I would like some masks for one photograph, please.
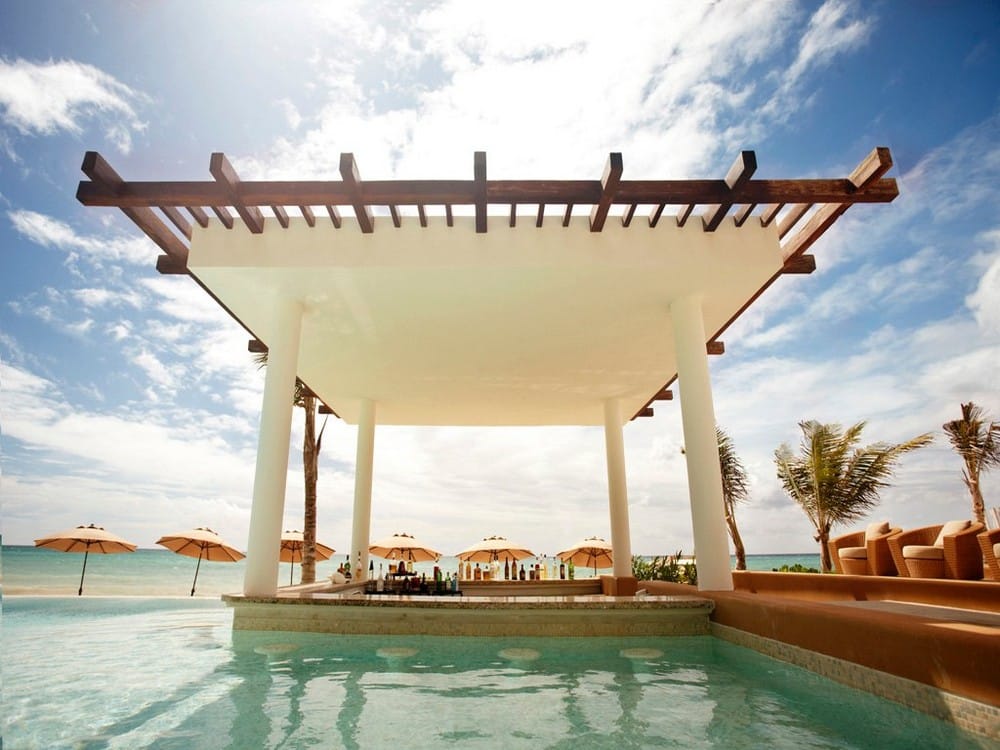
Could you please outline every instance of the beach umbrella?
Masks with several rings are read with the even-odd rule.
[[[436,561],[441,557],[441,553],[417,540],[412,536],[405,533],[397,533],[371,544],[368,552],[385,559],[397,559],[408,560],[413,562]]]
[[[595,536],[584,539],[572,547],[556,554],[562,561],[567,563],[572,559],[574,566],[585,567],[593,567],[595,576],[598,568],[607,568],[613,566],[613,557],[611,545],[603,539]]]
[[[524,546],[515,544],[501,536],[490,536],[458,553],[458,559],[471,562],[490,562],[501,559],[510,558],[521,560],[535,555]]]
[[[292,585],[294,572],[294,565],[297,561],[301,564],[304,539],[303,531],[287,530],[281,535],[280,552],[280,561],[291,563],[290,572],[290,585]],[[327,560],[335,553],[334,549],[315,541],[315,554],[317,560]]]
[[[84,558],[78,595],[82,595],[83,584],[87,561],[90,551],[101,554],[108,554],[130,552],[135,552],[136,545],[108,532],[102,527],[91,524],[87,526],[80,526],[46,537],[35,540],[35,546],[53,549],[64,552],[84,552]]]
[[[178,554],[198,558],[190,596],[194,595],[198,575],[202,559],[221,562],[236,562],[243,559],[245,555],[223,541],[221,537],[213,531],[205,527],[204,526],[161,537],[156,543],[165,547]]]

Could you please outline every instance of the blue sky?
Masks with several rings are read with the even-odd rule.
[[[246,352],[246,335],[189,279],[156,274],[157,249],[116,209],[84,209],[74,198],[84,151],[99,150],[126,179],[207,179],[210,152],[224,150],[243,178],[336,179],[340,152],[354,152],[363,179],[470,177],[472,151],[488,151],[491,178],[596,179],[610,151],[622,151],[626,178],[720,178],[741,148],[757,151],[759,178],[844,177],[875,145],[891,147],[901,194],[890,206],[854,206],[813,249],[819,268],[811,277],[784,277],[724,335],[728,353],[711,361],[717,416],[752,474],[752,498],[737,515],[749,553],[814,551],[806,516],[779,490],[771,457],[780,442],[799,443],[798,421],[867,422],[866,440],[902,440],[929,430],[940,434],[934,445],[906,458],[873,517],[909,527],[970,516],[959,462],[939,430],[970,399],[1000,419],[1000,10],[994,3],[868,2],[631,3],[612,12],[599,3],[143,3],[97,2],[78,9],[44,0],[3,4],[0,28],[0,404],[3,540],[15,545],[78,523],[96,522],[145,546],[179,528],[208,524],[240,547],[246,543],[262,379]],[[549,554],[583,536],[609,534],[602,430],[590,428],[393,428],[377,430],[372,536],[406,530],[451,553],[495,532]],[[692,547],[679,407],[675,401],[625,429],[633,551],[647,555]],[[350,541],[355,428],[331,421],[320,461],[319,538],[340,550]],[[286,505],[286,528],[301,527],[301,463],[293,447]],[[986,506],[1000,505],[1000,478],[985,476]],[[293,444],[301,441],[301,414],[295,414]]]

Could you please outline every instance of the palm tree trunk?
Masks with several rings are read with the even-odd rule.
[[[828,544],[830,535],[830,524],[824,524],[821,528],[817,529],[817,534],[815,538],[819,542],[821,551],[821,573],[828,573],[832,571],[833,567]]]
[[[970,480],[967,482],[972,499],[972,508],[975,521],[982,524],[986,527],[985,514],[985,507],[983,497],[979,483],[978,480]]]
[[[300,569],[301,583],[315,583],[315,557],[318,463],[318,452],[315,431],[315,397],[305,396],[303,400],[305,415],[305,431],[303,443],[303,459],[305,491],[304,497],[303,545]]]
[[[741,571],[746,570],[746,559],[744,546],[734,517],[731,513],[727,513],[726,518],[730,536],[733,542],[736,559],[736,569]]]

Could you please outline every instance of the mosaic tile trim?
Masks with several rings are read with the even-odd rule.
[[[949,693],[928,685],[806,649],[713,622],[710,626],[713,635],[734,644],[749,648],[771,657],[809,670],[840,683],[898,703],[951,723],[968,732],[995,741],[1000,740],[1000,708]]]

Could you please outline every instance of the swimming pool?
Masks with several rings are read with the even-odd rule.
[[[709,636],[662,638],[495,638],[334,636],[314,633],[232,632],[232,612],[213,600],[165,599],[9,597],[3,602],[3,741],[7,748],[372,748],[532,748],[849,748],[977,748],[985,745],[954,726]]]

